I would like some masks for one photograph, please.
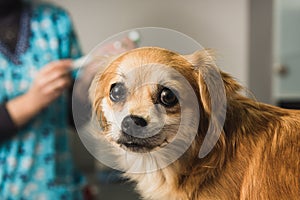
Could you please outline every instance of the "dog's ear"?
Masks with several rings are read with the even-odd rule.
[[[215,53],[212,49],[204,49],[206,50],[197,51],[192,54],[183,56],[188,61],[192,64],[195,74],[195,78],[199,87],[200,94],[200,98],[203,104],[205,111],[209,113],[211,112],[211,107],[213,102],[218,104],[222,101],[240,94],[240,92],[244,88],[230,75],[222,71],[218,68],[216,64]],[[226,94],[227,99],[224,99]]]
[[[207,128],[207,132],[203,142],[199,153],[199,157],[201,158],[207,155],[212,149],[219,139],[223,130],[223,126],[225,121],[227,101],[226,94],[222,72],[218,69],[215,63],[215,58],[212,50],[204,50],[198,51],[190,55],[185,55],[184,57],[192,66],[193,70],[194,78],[197,83],[199,92],[199,96],[204,110],[206,114],[209,119],[209,123]]]
[[[194,76],[196,81],[199,88],[199,95],[204,109],[209,116],[213,110],[215,111],[221,109],[220,106],[224,101],[226,104],[226,94],[222,73],[218,68],[215,63],[215,56],[213,50],[207,49],[209,50],[203,50],[194,52],[194,53],[189,55],[185,55],[184,58],[192,65],[194,72]]]

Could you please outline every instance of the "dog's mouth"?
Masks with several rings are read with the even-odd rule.
[[[128,141],[130,142],[121,143],[121,147],[125,148],[126,149],[134,152],[138,152],[142,153],[151,151],[153,148],[150,146],[140,145],[142,144],[132,142]]]
[[[158,142],[161,141],[161,137],[158,135],[153,136],[148,138],[139,138],[129,135],[125,133],[122,133],[118,140],[115,142],[120,145],[120,147],[126,150],[133,151],[131,152],[144,153],[149,152],[162,145]]]

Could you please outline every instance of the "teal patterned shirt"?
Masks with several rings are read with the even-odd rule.
[[[0,144],[0,199],[18,199],[26,200],[39,199],[43,200],[74,199],[80,199],[79,191],[81,186],[77,183],[81,180],[79,175],[75,173],[74,165],[72,161],[68,141],[68,119],[67,92],[66,92],[19,130],[17,134],[12,138]],[[27,92],[30,87],[37,72],[48,63],[55,60],[67,58],[75,58],[79,57],[81,53],[74,33],[71,21],[69,16],[64,10],[47,4],[29,5],[24,8],[21,15],[21,24],[19,38],[17,43],[16,50],[14,54],[8,51],[4,44],[0,43],[0,104],[8,101]]]

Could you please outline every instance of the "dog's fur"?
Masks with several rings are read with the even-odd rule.
[[[93,107],[103,130],[98,133],[115,145],[118,151],[127,151],[116,142],[120,134],[109,118],[111,113],[122,110],[125,103],[117,106],[109,100],[110,88],[113,83],[117,81],[124,71],[150,63],[159,63],[174,69],[183,75],[188,81],[196,94],[200,112],[199,125],[196,137],[185,153],[169,165],[152,172],[142,173],[126,173],[124,175],[137,183],[137,189],[143,198],[156,200],[167,199],[177,200],[194,199],[247,199],[251,200],[260,199],[298,199],[300,195],[300,111],[288,110],[257,102],[241,94],[243,88],[229,75],[217,69],[209,52],[205,51],[198,51],[191,55],[181,55],[164,49],[153,47],[147,47],[129,51],[111,61],[104,72],[99,72],[92,85],[90,91]],[[203,77],[214,78],[210,73],[216,71],[221,74],[225,89],[227,102],[225,123],[217,143],[208,155],[200,159],[198,154],[211,118],[211,110],[210,95]],[[143,87],[138,94],[131,93],[126,102],[130,102],[128,110],[129,114],[147,116],[147,108],[152,109],[153,88]],[[170,111],[166,111],[166,124],[170,127],[182,112],[177,107]],[[146,159],[142,161],[135,161],[145,155],[136,153],[132,158],[131,169],[147,168],[148,164]],[[162,129],[165,141],[156,138],[155,142],[160,142],[156,149],[161,148],[172,129]],[[145,80],[143,74],[137,73],[132,77],[136,80]],[[183,94],[187,91],[177,91]],[[155,156],[154,159],[164,159]]]

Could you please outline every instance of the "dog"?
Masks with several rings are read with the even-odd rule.
[[[216,67],[214,56],[211,50],[201,50],[189,55],[184,55],[157,47],[143,47],[128,51],[108,61],[104,70],[100,71],[93,80],[89,91],[94,118],[99,127],[96,134],[106,142],[113,146],[112,154],[116,156],[116,161],[119,169],[125,171],[124,176],[135,182],[137,191],[141,194],[143,199],[160,200],[237,199],[298,199],[300,195],[300,112],[295,110],[288,110],[258,102],[246,96],[243,91],[243,87],[232,77]],[[206,141],[206,148],[203,155],[201,148]],[[205,138],[210,133],[210,138]]]

